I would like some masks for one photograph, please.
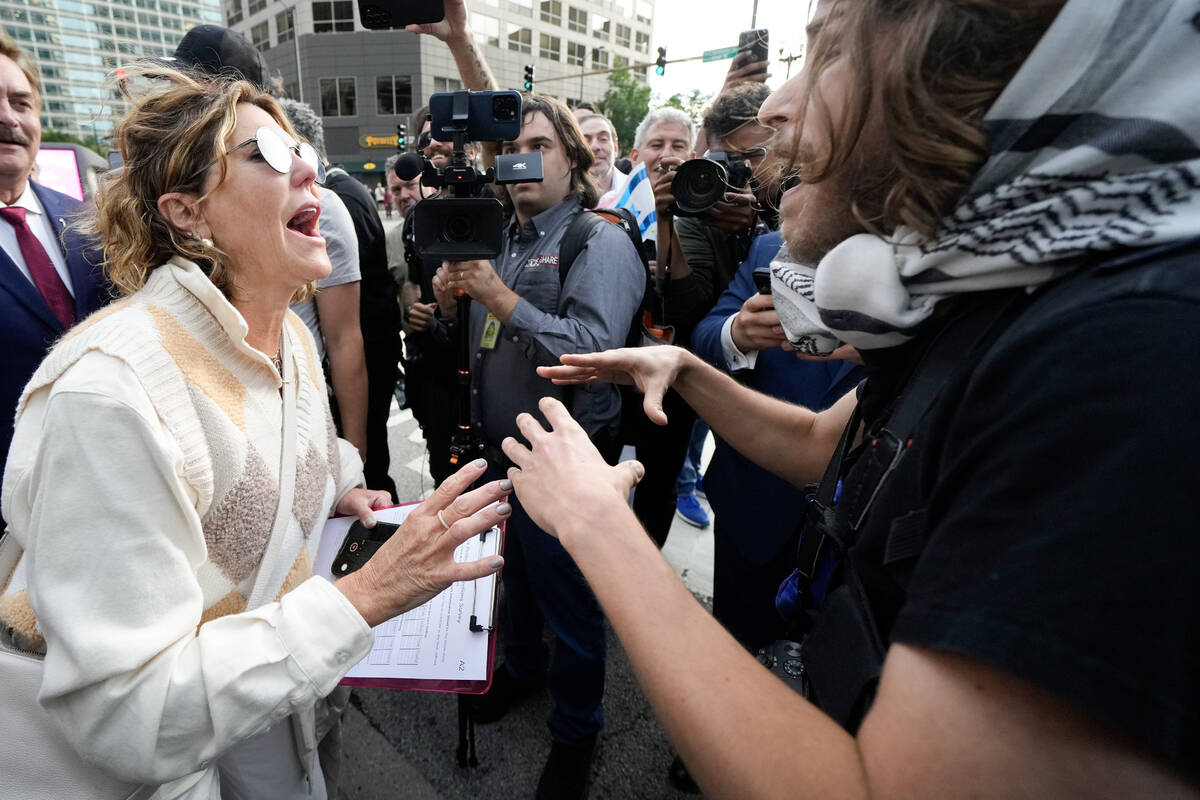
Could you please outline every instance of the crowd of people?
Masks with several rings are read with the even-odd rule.
[[[1200,118],[1200,15],[1188,0],[818,0],[808,18],[805,68],[772,93],[764,62],[740,53],[699,121],[673,107],[650,109],[627,146],[601,110],[528,92],[515,140],[468,143],[460,156],[485,167],[500,155],[541,154],[542,180],[495,188],[505,215],[497,258],[450,262],[417,251],[412,212],[437,194],[398,152],[372,188],[328,162],[320,118],[305,104],[275,96],[260,57],[243,37],[214,25],[190,30],[171,61],[130,65],[119,84],[131,107],[114,134],[123,159],[88,208],[30,178],[40,137],[38,69],[12,40],[0,33],[0,327],[10,353],[0,371],[3,541],[0,550],[0,795],[18,797],[336,798],[344,675],[371,647],[371,626],[422,603],[454,581],[501,574],[500,658],[489,690],[464,706],[483,725],[544,690],[549,742],[535,797],[585,798],[603,728],[607,619],[678,754],[660,778],[705,796],[1200,796],[1196,545],[1187,508],[1197,485],[1189,418],[1200,388],[1186,361],[1200,337]],[[386,423],[396,393],[422,427],[436,489],[361,570],[332,583],[312,574],[317,538],[330,515],[352,515],[373,527],[376,509],[394,503]],[[711,428],[717,445],[702,480],[715,528],[712,612],[698,603],[660,554],[674,518],[710,525],[698,494],[700,449]],[[408,30],[445,43],[468,91],[499,90],[459,0],[445,0],[445,19]],[[702,159],[723,165],[724,191],[699,208],[679,179]],[[417,156],[439,169],[455,155],[422,108],[412,116]],[[503,556],[457,564],[454,548],[500,521],[507,527]],[[451,444],[468,432],[479,457],[457,458]],[[469,360],[470,385],[459,384],[459,353]],[[652,330],[658,346],[627,346]]]

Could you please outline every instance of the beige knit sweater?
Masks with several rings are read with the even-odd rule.
[[[290,312],[284,331],[294,363],[295,385],[284,385],[269,358],[246,344],[247,323],[194,264],[180,259],[155,269],[143,290],[82,322],[54,348],[24,391],[3,486],[4,517],[25,553],[0,597],[0,622],[18,645],[47,655],[39,701],[80,752],[128,780],[155,784],[208,769],[217,754],[297,711],[308,720],[306,740],[311,740],[311,708],[370,647],[370,630],[338,590],[311,574],[317,538],[337,498],[362,479],[356,451],[336,436],[310,334]],[[281,391],[296,393],[297,449],[295,500],[278,560],[261,565],[277,507],[281,437]],[[273,603],[247,611],[247,596],[259,569],[269,569]]]

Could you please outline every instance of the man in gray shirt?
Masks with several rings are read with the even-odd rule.
[[[620,449],[616,434],[621,411],[618,391],[607,383],[563,389],[535,375],[537,366],[558,364],[561,354],[594,352],[622,346],[645,287],[644,266],[626,234],[615,225],[597,225],[561,284],[558,253],[561,241],[573,218],[596,204],[598,190],[589,172],[593,156],[568,108],[552,97],[526,96],[521,137],[504,145],[503,153],[542,153],[544,182],[509,185],[504,199],[512,214],[502,237],[503,249],[497,261],[447,262],[434,277],[439,312],[455,308],[451,292],[463,288],[472,298],[468,335],[472,348],[472,423],[487,446],[493,472],[505,469],[498,445],[507,436],[520,436],[514,421],[519,412],[538,414],[537,403],[543,395],[562,399],[599,448],[615,462]],[[475,706],[476,721],[497,720],[512,703],[548,683],[553,704],[548,723],[554,744],[539,784],[537,797],[583,797],[596,737],[602,727],[605,644],[602,612],[579,572],[557,541],[537,528],[513,497],[505,547],[504,665],[497,669],[492,691]],[[558,638],[550,660],[541,636],[547,623]]]

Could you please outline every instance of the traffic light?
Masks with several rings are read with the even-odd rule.
[[[658,56],[655,70],[657,75],[661,76],[665,74],[665,67],[667,62],[666,55],[666,47],[658,47]]]
[[[532,92],[534,85],[534,65],[525,65],[524,70],[524,89],[528,92]]]
[[[403,152],[407,150],[407,126],[403,122],[396,125],[397,133],[397,149],[399,152]]]

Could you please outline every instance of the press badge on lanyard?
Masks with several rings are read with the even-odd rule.
[[[480,349],[493,350],[498,340],[500,328],[500,321],[492,313],[488,313],[486,318],[480,343]]]

